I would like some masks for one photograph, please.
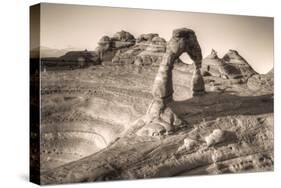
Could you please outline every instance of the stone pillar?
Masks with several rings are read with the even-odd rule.
[[[161,62],[156,76],[154,82],[152,90],[152,93],[154,100],[163,100],[164,102],[164,104],[166,104],[172,101],[173,89],[172,73],[173,67],[173,63],[176,57],[175,54],[171,53],[166,53],[163,57],[162,62]]]

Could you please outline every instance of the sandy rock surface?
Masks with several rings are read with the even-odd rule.
[[[189,124],[168,136],[145,136],[138,134],[142,122],[131,123],[144,114],[152,99],[151,90],[153,82],[157,69],[150,66],[139,69],[135,65],[121,66],[104,66],[100,65],[85,69],[71,70],[56,72],[47,72],[42,75],[42,113],[42,128],[41,163],[42,169],[41,182],[45,184],[126,179],[133,179],[201,174],[212,174],[272,170],[273,166],[273,105],[272,90],[260,91],[253,91],[245,84],[237,84],[219,77],[204,77],[207,95],[192,98],[190,89],[193,67],[187,65],[184,69],[177,65],[173,71],[174,92],[174,102],[169,106]],[[236,134],[230,140],[221,139],[209,148],[205,139],[216,129],[231,131]],[[211,83],[221,89],[211,92]],[[196,144],[188,144],[187,138],[193,139]],[[178,150],[186,142],[186,149]]]

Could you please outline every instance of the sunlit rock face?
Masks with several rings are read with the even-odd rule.
[[[150,34],[143,34],[138,37],[136,41],[138,42],[135,45],[130,48],[125,50],[121,50],[116,53],[112,60],[112,63],[127,64],[134,64],[137,66],[142,66],[149,65],[158,66],[166,49],[166,41],[157,34],[153,33],[148,33]]]
[[[108,36],[104,36],[99,40],[97,49],[96,50],[102,62],[111,62],[112,59],[119,50],[125,50],[134,45],[136,41],[135,37],[130,33],[122,30],[123,31],[118,32],[111,37]]]
[[[128,125],[144,113],[151,99],[149,88],[152,84],[156,70],[150,69],[144,69],[140,71],[135,71],[133,67],[110,66],[104,67],[100,65],[93,68],[51,72],[48,71],[42,74],[41,99],[42,103],[41,108],[41,155],[41,162],[42,172],[84,157],[97,152],[111,144],[116,139],[121,136],[129,129]]]

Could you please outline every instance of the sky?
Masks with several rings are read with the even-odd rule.
[[[125,30],[137,37],[141,34],[148,33],[157,33],[166,40],[170,40],[173,29],[185,27],[195,30],[204,57],[210,54],[212,48],[218,52],[219,57],[222,57],[230,48],[238,51],[242,57],[244,57],[255,70],[260,73],[266,73],[273,67],[274,57],[274,49],[273,18],[267,17],[262,17],[244,16],[188,12],[172,11],[147,10],[141,9],[116,8],[92,6],[53,4],[42,4],[41,9],[41,26],[40,30],[41,46],[57,49],[62,49],[69,48],[93,50],[97,47],[97,43],[100,38],[105,35],[111,36],[118,31]],[[182,59],[187,63],[192,62],[186,55]]]

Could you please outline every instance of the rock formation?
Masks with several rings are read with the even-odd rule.
[[[273,92],[274,88],[274,70],[272,69],[266,74],[256,74],[252,76],[248,79],[247,84],[248,88],[254,91],[262,91],[266,93],[269,92]]]
[[[205,137],[205,141],[208,147],[209,146],[213,146],[220,143],[227,141],[228,139],[232,140],[233,138],[234,137],[230,135],[232,135],[231,132],[227,132],[223,130],[219,129],[215,129],[214,131],[213,129],[213,132]]]
[[[136,41],[138,42],[135,45],[130,48],[123,51],[120,50],[118,53],[116,53],[112,60],[114,64],[118,63],[125,64],[134,64],[138,66],[150,65],[154,65],[158,66],[160,63],[162,59],[162,57],[166,50],[166,40],[158,36],[158,34],[150,33],[148,34],[143,34],[138,37]]]
[[[122,31],[116,33],[116,34],[113,35],[112,39],[113,41],[128,42],[133,42],[135,41],[135,37],[130,33],[123,30],[120,30]]]
[[[94,51],[82,50],[84,51],[71,51],[67,52],[63,55],[59,57],[51,57],[41,58],[41,68],[42,70],[46,70],[46,68],[53,68],[64,67],[64,69],[73,68],[82,68],[87,67],[91,65],[98,65],[101,63],[98,54]]]
[[[205,86],[203,77],[202,77],[200,69],[196,69],[194,72],[192,79],[192,84],[193,86],[192,91],[192,95],[195,96],[199,96],[204,94],[205,92]]]
[[[73,61],[80,62],[78,61],[82,62],[80,61],[88,62],[92,62],[97,64],[98,58],[98,54],[97,54],[93,51],[89,51],[86,49],[83,51],[72,51],[68,52],[64,55],[60,57],[59,56],[60,60],[65,61],[71,61],[69,62]]]
[[[97,49],[96,50],[98,53],[101,60],[102,61],[111,61],[117,51],[125,49],[127,49],[135,44],[136,41],[133,35],[128,32],[121,30],[123,31],[118,32],[111,37],[111,38],[108,36],[104,36],[99,40]]]
[[[154,37],[158,37],[160,36],[156,33],[150,33],[146,34],[141,34],[137,39],[137,43],[147,42],[150,43]]]
[[[187,138],[186,137],[183,141],[183,145],[178,148],[178,151],[186,150],[189,151],[193,149],[197,146],[199,145],[198,141],[193,139]]]
[[[198,42],[194,31],[189,29],[183,28],[173,30],[173,34],[171,39],[168,43],[166,52],[163,57],[159,67],[158,72],[155,78],[152,90],[153,100],[149,107],[145,116],[143,122],[144,127],[141,129],[142,133],[148,133],[152,135],[156,134],[160,134],[165,131],[167,134],[172,131],[178,126],[183,123],[177,116],[167,105],[172,101],[173,95],[173,91],[172,72],[175,60],[179,58],[181,54],[186,52],[194,62],[195,66],[195,71],[193,81],[193,91],[195,96],[204,92],[204,81],[202,77],[200,72],[202,56],[200,47]],[[152,128],[155,131],[151,131]]]
[[[217,53],[213,48],[211,52],[207,57],[206,56],[203,60],[202,64],[202,68],[203,76],[211,76],[222,77],[223,72],[222,71],[223,67],[222,64],[222,60],[218,57]]]
[[[225,70],[226,73],[230,75],[233,74],[238,76],[233,76],[234,78],[237,77],[242,77],[246,79],[255,74],[257,74],[244,58],[235,50],[229,50],[223,57],[224,64],[227,65],[224,70]]]
[[[244,58],[235,50],[230,50],[222,57],[224,58],[219,58],[216,51],[212,49],[211,54],[207,56],[207,57],[203,59],[203,75],[206,76],[212,76],[221,77],[227,79],[241,79],[243,82],[256,73]]]

